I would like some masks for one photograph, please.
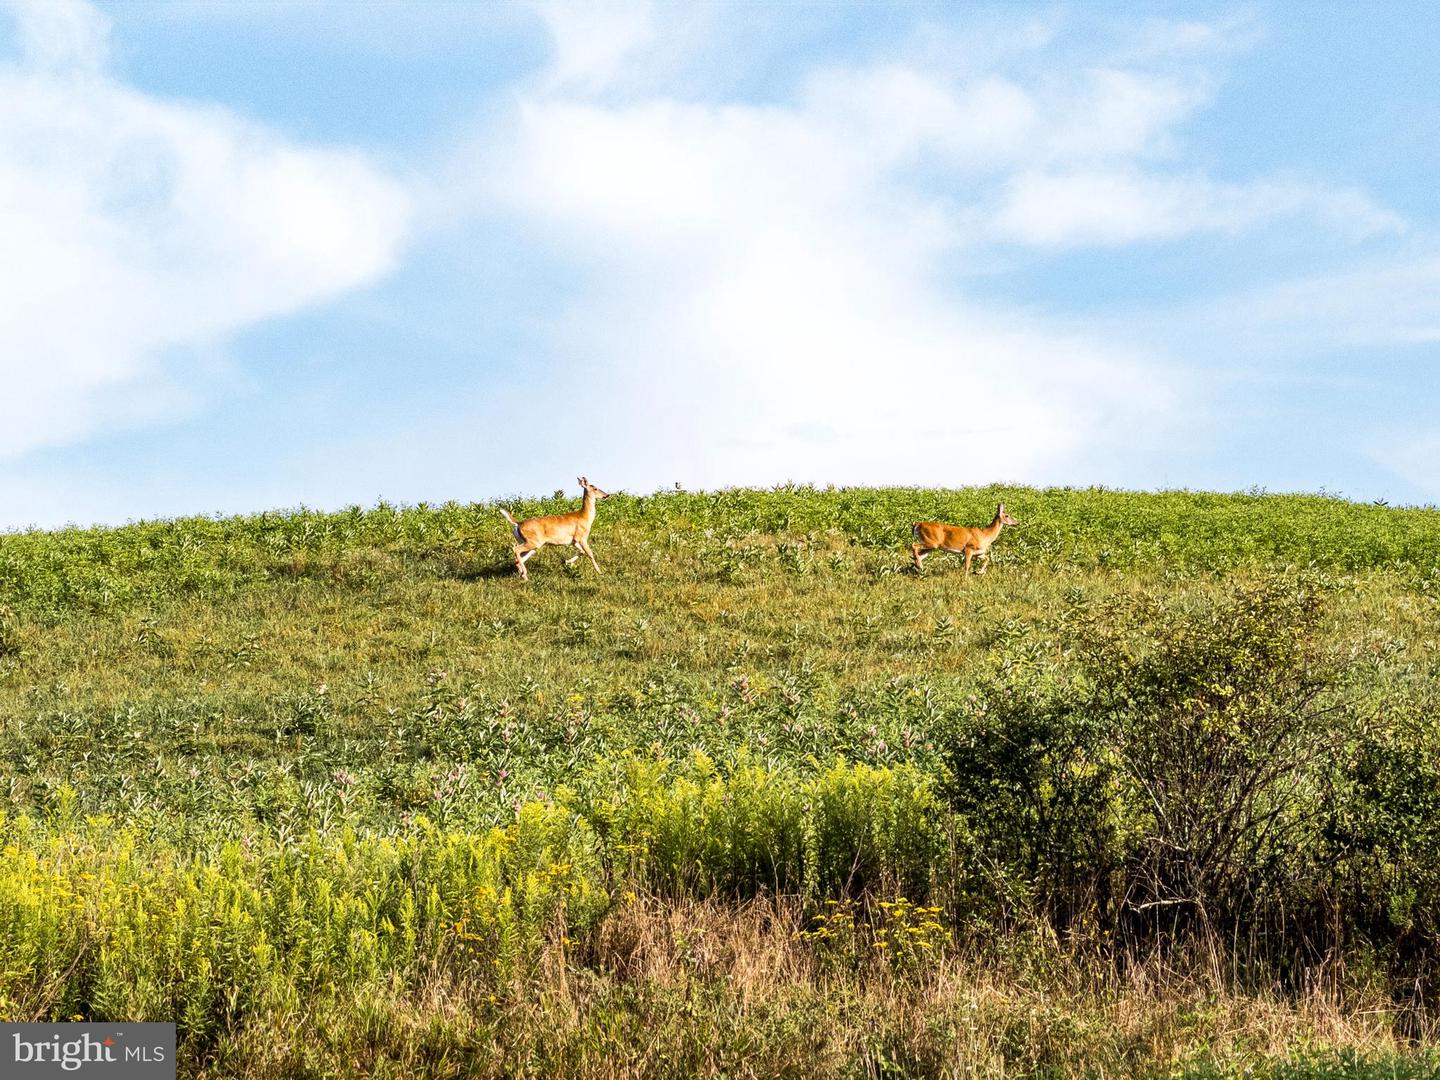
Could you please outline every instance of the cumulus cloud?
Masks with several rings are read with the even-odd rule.
[[[958,80],[942,70],[895,63],[823,73],[811,82],[805,109],[866,146],[880,165],[899,167],[929,160],[948,171],[963,194],[956,218],[967,215],[966,232],[986,239],[1044,248],[1101,247],[1176,240],[1194,233],[1241,234],[1273,220],[1303,219],[1347,240],[1404,231],[1405,222],[1355,189],[1290,177],[1264,177],[1242,182],[1222,182],[1180,167],[1179,125],[1212,101],[1216,82],[1205,70],[1187,72],[1170,65],[1164,73],[1102,65],[1060,70],[1022,80],[993,71]],[[1175,33],[1172,49],[1187,49],[1200,32],[1193,24]],[[1152,53],[1161,38],[1153,26],[1147,33]]]
[[[1116,323],[1088,330],[972,294],[972,282],[1020,253],[1172,242],[1200,232],[1242,235],[1274,222],[1301,222],[1342,242],[1405,229],[1407,223],[1359,191],[1303,177],[1214,178],[1188,160],[1183,126],[1213,101],[1220,81],[1208,62],[1255,35],[1251,24],[1147,24],[1126,47],[1083,58],[1056,51],[1054,32],[1019,35],[986,55],[927,48],[802,72],[777,100],[709,103],[632,74],[666,66],[655,55],[667,42],[650,8],[630,7],[602,32],[605,11],[546,8],[555,47],[552,65],[518,93],[514,125],[486,153],[483,201],[514,212],[547,254],[572,263],[582,281],[552,324],[550,346],[538,362],[561,372],[601,426],[616,461],[640,461],[648,482],[670,470],[708,484],[802,480],[967,482],[1002,477],[1057,481],[1103,479],[1105,464],[1164,451],[1165,444],[1213,431],[1202,381],[1183,370],[1187,346]]]
[[[571,261],[584,283],[554,323],[546,362],[563,371],[600,421],[617,460],[640,460],[658,482],[666,469],[708,483],[805,480],[966,482],[993,478],[1082,479],[1106,456],[1138,453],[1204,418],[1204,400],[1170,357],[1122,338],[1085,335],[1043,316],[967,296],[966,275],[985,270],[997,242],[1050,246],[1176,236],[1197,228],[1242,229],[1280,208],[1303,213],[1306,193],[1272,191],[1268,203],[1199,176],[1169,177],[1178,123],[1209,98],[1208,80],[1094,65],[1036,76],[987,67],[954,77],[932,58],[819,69],[802,78],[789,102],[706,104],[653,91],[626,93],[614,82],[557,76],[574,68],[573,28],[557,30],[556,66],[519,94],[515,125],[488,155],[484,199],[508,206],[552,255]],[[654,34],[627,21],[605,52],[643,63]],[[1119,175],[1147,197],[1107,212],[1105,178]],[[1094,192],[1042,197],[1040,181],[1091,176]],[[595,62],[583,70],[623,77],[613,64]],[[551,26],[564,26],[564,12],[550,11]]]
[[[7,389],[0,406],[0,457],[70,441],[117,423],[156,419],[184,405],[191,370],[228,334],[263,319],[300,310],[377,279],[393,265],[409,230],[410,198],[405,188],[355,151],[300,145],[220,107],[159,99],[126,86],[107,73],[105,16],[78,0],[11,0],[7,7],[19,30],[22,56],[0,70],[0,229],[6,256],[0,264],[0,370]]]
[[[1035,474],[1091,444],[1123,415],[1125,438],[1135,438],[1167,409],[1180,377],[1147,357],[1056,333],[1031,318],[978,308],[937,284],[935,261],[956,238],[940,207],[888,184],[870,148],[806,110],[648,102],[620,108],[561,101],[530,101],[524,110],[523,137],[499,186],[530,219],[544,222],[552,244],[597,270],[584,298],[557,326],[556,356],[585,355],[587,399],[603,403],[607,438],[665,447],[665,465],[707,484],[843,477],[851,482],[950,481]]]

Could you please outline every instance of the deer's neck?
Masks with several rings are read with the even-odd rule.
[[[587,521],[593,521],[596,511],[596,499],[592,492],[586,491],[583,498],[581,512]]]
[[[1004,528],[1003,524],[998,514],[990,524],[981,530],[988,543],[994,540]]]

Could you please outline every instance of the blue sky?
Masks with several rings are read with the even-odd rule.
[[[466,500],[571,487],[579,472],[614,490],[782,483],[1055,484],[1323,491],[1402,504],[1440,501],[1440,84],[1433,77],[1437,5],[760,4],[154,3],[0,0],[0,493],[0,528],[354,503]]]

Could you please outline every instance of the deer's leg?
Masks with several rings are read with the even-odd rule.
[[[580,540],[576,543],[589,558],[597,574],[601,573],[592,551],[587,541]]]
[[[526,561],[537,551],[539,546],[526,541],[525,545],[516,545],[515,551],[517,570],[522,579],[528,578],[528,572],[525,565]]]
[[[972,557],[974,553],[972,549],[966,549],[965,554],[965,572],[968,576],[971,570]]]
[[[984,553],[977,553],[977,558],[978,562],[976,571],[977,575],[983,575],[988,568],[989,562],[989,558],[988,551]]]
[[[578,553],[563,561],[567,566],[571,566],[582,556]],[[571,546],[583,550],[578,540],[572,540]]]
[[[923,545],[919,543],[911,544],[912,555],[917,572],[923,570],[923,560],[928,551]]]

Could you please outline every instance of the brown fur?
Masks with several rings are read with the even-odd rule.
[[[1020,524],[999,504],[994,518],[988,526],[980,527],[955,526],[938,522],[919,522],[912,525],[912,534],[916,541],[911,547],[917,573],[923,571],[923,558],[932,551],[941,550],[965,556],[965,572],[970,573],[972,558],[980,558],[985,562],[977,572],[982,574],[988,563],[988,552],[1005,525]]]
[[[515,534],[515,568],[523,579],[530,577],[525,568],[525,561],[547,544],[554,544],[574,546],[590,557],[590,564],[599,574],[601,565],[595,561],[595,553],[590,550],[590,526],[595,523],[595,502],[611,497],[609,491],[602,491],[582,475],[579,485],[586,490],[579,509],[566,514],[554,514],[517,521],[503,506],[500,511]],[[564,561],[567,566],[581,556],[574,555]]]

